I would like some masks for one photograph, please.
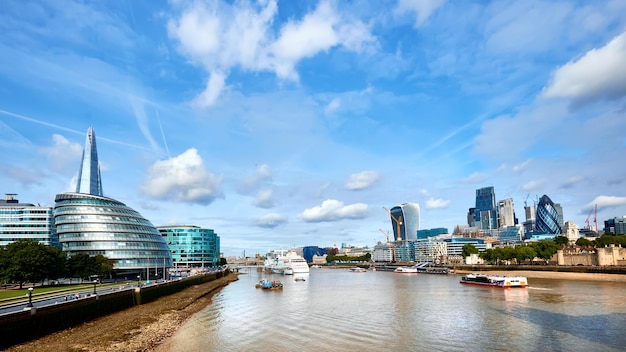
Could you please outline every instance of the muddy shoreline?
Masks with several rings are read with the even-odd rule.
[[[211,304],[213,296],[230,283],[237,280],[237,274],[232,273],[224,277],[205,283],[193,286],[150,303],[133,307],[123,311],[108,315],[63,331],[57,332],[35,340],[10,347],[4,351],[18,352],[33,351],[112,352],[151,351],[174,333],[189,317]]]

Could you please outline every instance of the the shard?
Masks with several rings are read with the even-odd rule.
[[[97,151],[96,140],[96,136],[93,127],[89,127],[86,137],[76,188],[76,193],[90,194],[92,195],[103,196],[100,170]]]

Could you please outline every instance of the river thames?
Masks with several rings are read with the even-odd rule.
[[[239,274],[239,280],[230,284],[214,297],[212,304],[193,316],[170,338],[156,349],[161,352],[196,351],[488,351],[622,351],[626,349],[626,283],[548,279],[529,279],[531,287],[523,289],[503,289],[462,285],[458,275],[398,274],[384,271],[356,273],[343,269],[313,269],[304,277],[307,281],[295,281],[293,276],[267,275],[255,272]],[[283,291],[267,291],[255,288],[255,283],[264,277],[281,280],[284,285]]]

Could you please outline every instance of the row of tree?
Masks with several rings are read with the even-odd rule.
[[[473,244],[467,244],[462,247],[462,255],[464,258],[472,254],[479,254],[479,257],[490,264],[497,264],[502,261],[510,261],[515,260],[520,263],[539,258],[547,261],[552,258],[559,248],[561,248],[569,243],[568,237],[562,236],[557,236],[552,240],[544,240],[520,245],[513,247],[498,247],[488,249],[481,253]],[[616,235],[607,233],[593,241],[583,238],[577,240],[575,245],[590,247],[603,247],[612,244],[620,245],[626,248],[626,235]]]
[[[13,283],[19,283],[21,289],[24,283],[42,282],[46,279],[53,280],[64,277],[85,278],[94,275],[103,277],[111,275],[113,268],[113,263],[101,254],[93,257],[86,254],[77,254],[69,257],[58,248],[44,245],[35,240],[24,239],[12,243],[0,248],[0,280]]]

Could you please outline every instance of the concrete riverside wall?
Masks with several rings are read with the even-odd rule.
[[[152,302],[160,297],[172,294],[191,286],[211,281],[229,274],[229,271],[201,275],[157,285],[94,296],[43,307],[37,307],[14,313],[0,316],[0,350],[13,345],[38,338],[57,331],[63,330],[88,321],[141,304]]]

